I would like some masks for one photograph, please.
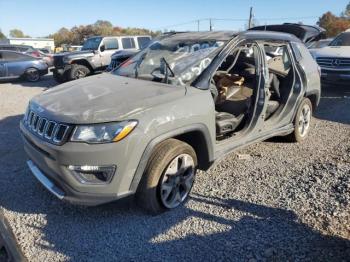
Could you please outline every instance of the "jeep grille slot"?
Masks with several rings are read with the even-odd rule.
[[[27,129],[36,135],[45,140],[54,144],[60,145],[64,143],[67,139],[68,133],[71,129],[69,125],[64,124],[55,122],[42,117],[32,110],[28,110],[23,120],[23,122]]]

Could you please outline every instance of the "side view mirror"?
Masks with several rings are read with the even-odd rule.
[[[100,51],[103,52],[105,51],[105,45],[101,45],[100,47]]]

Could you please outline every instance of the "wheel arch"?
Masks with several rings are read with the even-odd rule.
[[[159,144],[164,141],[171,138],[180,140],[192,146],[196,153],[199,167],[199,169],[203,170],[207,170],[211,165],[214,161],[214,157],[213,146],[209,130],[205,125],[201,124],[197,124],[192,126],[180,128],[161,135],[151,140],[146,147],[142,155],[130,186],[130,192],[136,192],[149,160],[152,154]]]
[[[90,63],[85,59],[78,59],[71,61],[71,63],[72,65],[76,64],[85,66],[90,70],[91,74],[94,70]]]
[[[316,111],[315,110],[317,107],[319,103],[320,99],[320,95],[316,92],[309,92],[311,93],[306,93],[305,97],[309,99],[311,101],[312,107],[312,111]]]

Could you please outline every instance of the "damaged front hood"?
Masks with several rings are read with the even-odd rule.
[[[66,83],[51,89],[35,97],[31,101],[31,108],[41,115],[50,119],[65,123],[80,124],[108,122],[129,119],[155,106],[169,102],[185,95],[185,87],[169,85],[155,82],[117,76],[106,73]]]
[[[73,59],[71,58],[86,57],[94,56],[94,51],[90,50],[84,50],[86,51],[81,51],[67,52],[60,54],[55,54],[54,57],[67,57]]]

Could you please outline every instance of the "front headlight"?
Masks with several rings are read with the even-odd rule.
[[[104,123],[103,124],[85,125],[77,126],[74,131],[72,135],[70,140],[74,142],[98,143],[103,143],[116,142],[121,140],[127,136],[137,125],[137,121],[122,121],[124,122]]]

